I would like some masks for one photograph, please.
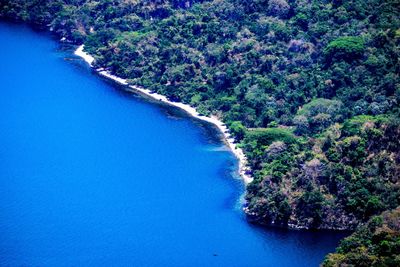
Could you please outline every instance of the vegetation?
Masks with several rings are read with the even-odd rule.
[[[363,266],[367,267],[384,266],[391,267],[400,266],[400,207],[390,212],[385,212],[380,216],[373,217],[367,224],[361,227],[352,235],[342,241],[336,252],[328,255],[322,265],[324,267],[355,266]]]
[[[330,42],[327,46],[325,50],[326,55],[331,62],[332,58],[343,59],[353,60],[363,55],[365,49],[364,45],[364,41],[361,37],[347,36],[343,36],[345,37],[340,37]]]
[[[358,225],[366,221],[372,216],[380,213],[385,210],[396,208],[400,203],[399,179],[400,175],[399,161],[400,157],[400,119],[383,115],[375,116],[360,115],[346,120],[341,124],[333,124],[320,134],[308,139],[290,136],[287,130],[277,128],[275,133],[270,137],[266,134],[247,134],[243,141],[245,150],[255,173],[255,181],[247,187],[247,192],[248,205],[246,210],[251,220],[267,224],[288,225],[297,228],[353,229]],[[305,112],[314,105],[312,101],[305,109],[298,112]],[[324,105],[326,111],[330,105]],[[285,201],[285,207],[280,206]]]
[[[149,88],[172,99],[193,105],[204,115],[214,114],[222,118],[246,153],[254,180],[247,188],[245,211],[251,221],[262,224],[296,228],[354,229],[380,213],[400,206],[400,121],[400,77],[400,7],[397,0],[321,0],[298,1],[292,0],[195,0],[124,1],[107,0],[2,0],[0,4],[0,17],[15,19],[50,28],[57,36],[75,43],[84,43],[86,50],[95,56],[97,66],[104,67],[135,84]],[[344,261],[350,251],[344,251],[329,257],[326,264]],[[383,255],[383,251],[366,246],[367,253]]]

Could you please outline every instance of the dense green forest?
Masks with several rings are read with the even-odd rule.
[[[191,104],[203,115],[217,115],[228,125],[236,140],[246,153],[254,180],[247,188],[245,211],[251,221],[259,224],[302,229],[356,229],[373,217],[400,205],[400,18],[400,5],[398,0],[321,0],[126,0],[122,1],[104,0],[1,0],[0,5],[0,17],[19,20],[52,30],[56,35],[76,44],[84,43],[86,50],[96,58],[95,66],[104,67],[133,84],[140,85],[167,96],[172,100]],[[345,261],[352,249],[342,249],[325,261],[328,267],[335,259]],[[392,266],[396,261],[388,261],[383,266]],[[376,254],[382,251],[373,249]]]

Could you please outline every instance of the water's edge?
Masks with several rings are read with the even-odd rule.
[[[140,93],[141,95],[168,105],[179,108],[192,117],[209,123],[218,128],[218,129],[222,134],[222,140],[229,148],[238,160],[239,164],[238,172],[243,181],[247,185],[253,181],[253,177],[251,177],[249,168],[247,158],[243,150],[239,147],[230,133],[228,128],[220,119],[215,116],[211,116],[209,117],[199,114],[195,108],[187,104],[180,102],[169,101],[168,98],[163,95],[159,94],[138,86],[129,84],[126,79],[124,79],[113,74],[109,71],[103,68],[95,68],[94,66],[95,58],[84,51],[84,44],[78,46],[74,53],[75,55],[80,57],[93,69],[100,75],[115,82],[116,83],[123,86],[123,89],[128,92]]]

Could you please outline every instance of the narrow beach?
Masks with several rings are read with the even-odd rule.
[[[214,125],[218,128],[223,135],[223,139],[235,156],[239,161],[239,173],[245,184],[248,184],[254,180],[250,175],[246,174],[249,170],[247,166],[247,159],[242,149],[238,147],[234,140],[229,132],[229,130],[225,124],[215,116],[208,117],[200,115],[195,108],[183,103],[179,102],[173,102],[169,100],[164,96],[157,93],[154,93],[147,89],[137,86],[133,85],[129,85],[126,79],[121,78],[112,74],[108,71],[103,69],[104,68],[100,68],[95,70],[102,76],[112,80],[122,85],[126,86],[126,90],[133,92],[138,92],[153,99],[181,109],[188,113],[191,116],[201,120],[205,121]],[[82,58],[86,62],[93,68],[94,57],[84,51],[84,45],[80,45],[75,51],[74,54]]]

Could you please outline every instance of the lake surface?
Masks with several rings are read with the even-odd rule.
[[[75,57],[46,34],[36,32],[25,26],[1,22],[0,27],[0,91],[0,266],[266,266],[318,266],[326,253],[333,251],[343,234],[324,232],[310,233],[260,228],[247,223],[240,208],[240,198],[245,188],[235,173],[237,162],[220,140],[218,132],[208,125],[189,118],[176,109],[161,106],[138,97],[121,92],[118,87],[100,78],[91,71],[85,63]]]

